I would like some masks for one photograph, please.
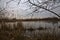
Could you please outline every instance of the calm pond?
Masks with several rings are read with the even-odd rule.
[[[44,33],[48,33],[53,34],[53,33],[57,35],[59,35],[60,33],[60,21],[31,21],[29,22],[20,22],[20,25],[22,25],[24,28],[25,29],[22,33],[22,35],[29,37],[33,37],[36,36],[34,35],[39,36]],[[5,22],[5,25],[6,23],[7,27],[12,28],[14,28],[14,26],[18,27],[17,26],[19,22]],[[4,24],[4,22],[2,23],[0,23],[0,29],[3,23]],[[20,26],[20,27],[21,27],[22,26]]]

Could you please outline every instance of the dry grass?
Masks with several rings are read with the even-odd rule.
[[[21,22],[18,22],[17,25],[17,27],[15,27],[15,24],[13,29],[6,27],[8,26],[4,24],[6,23],[2,24],[0,31],[0,40],[60,40],[59,36],[57,36],[54,34],[44,33],[40,34],[39,33],[40,37],[37,37],[35,34],[34,37],[29,37],[21,35],[21,34],[24,30],[24,29]],[[44,28],[39,28],[42,29]],[[32,28],[31,30],[33,30]]]
[[[15,24],[13,29],[6,27],[8,26],[4,23],[5,24],[0,24],[2,25],[0,31],[0,40],[14,40],[17,36],[21,34],[22,30],[24,29],[21,23],[22,22],[18,23],[17,22],[17,27],[15,27]],[[11,27],[11,26],[10,25],[10,27]]]

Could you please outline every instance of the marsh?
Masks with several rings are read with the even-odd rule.
[[[0,37],[1,40],[4,40],[4,39],[9,40],[11,39],[11,40],[17,40],[18,39],[18,40],[25,40],[26,39],[26,40],[49,40],[50,39],[50,40],[56,40],[56,39],[59,40],[60,38],[59,37],[60,37],[60,21],[31,21],[31,22],[27,22],[27,21],[26,22],[2,22],[2,23],[0,23],[0,34],[1,36]],[[3,39],[3,38],[5,38]],[[8,35],[8,36],[7,36]],[[12,36],[11,35],[12,35]],[[11,36],[11,37],[10,37]],[[48,37],[48,38],[47,37]]]

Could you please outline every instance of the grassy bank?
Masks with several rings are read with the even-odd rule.
[[[52,34],[50,34],[49,32],[48,33],[42,33],[42,34],[39,34],[39,36],[37,36],[35,33],[33,37],[24,36],[24,34],[21,33],[25,33],[23,31],[25,31],[21,22],[18,22],[17,25],[15,24],[13,25],[14,28],[12,29],[12,28],[10,28],[11,26],[9,25],[7,26],[6,23],[0,23],[1,24],[1,28],[0,28],[0,40],[60,40],[60,38],[59,38],[60,36],[58,36],[56,34],[54,34],[54,32],[52,32]],[[43,28],[39,28],[39,30],[45,30]],[[31,30],[33,29],[31,28]],[[8,26],[10,26],[8,27]],[[30,30],[30,29],[29,29]],[[34,29],[33,30],[34,30]]]

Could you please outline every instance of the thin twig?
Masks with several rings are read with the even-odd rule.
[[[56,13],[52,11],[41,6],[39,6],[33,3],[29,0],[28,1],[29,3],[40,8],[45,9],[45,10],[50,12],[58,16],[59,18],[60,16],[60,15],[59,15]]]

